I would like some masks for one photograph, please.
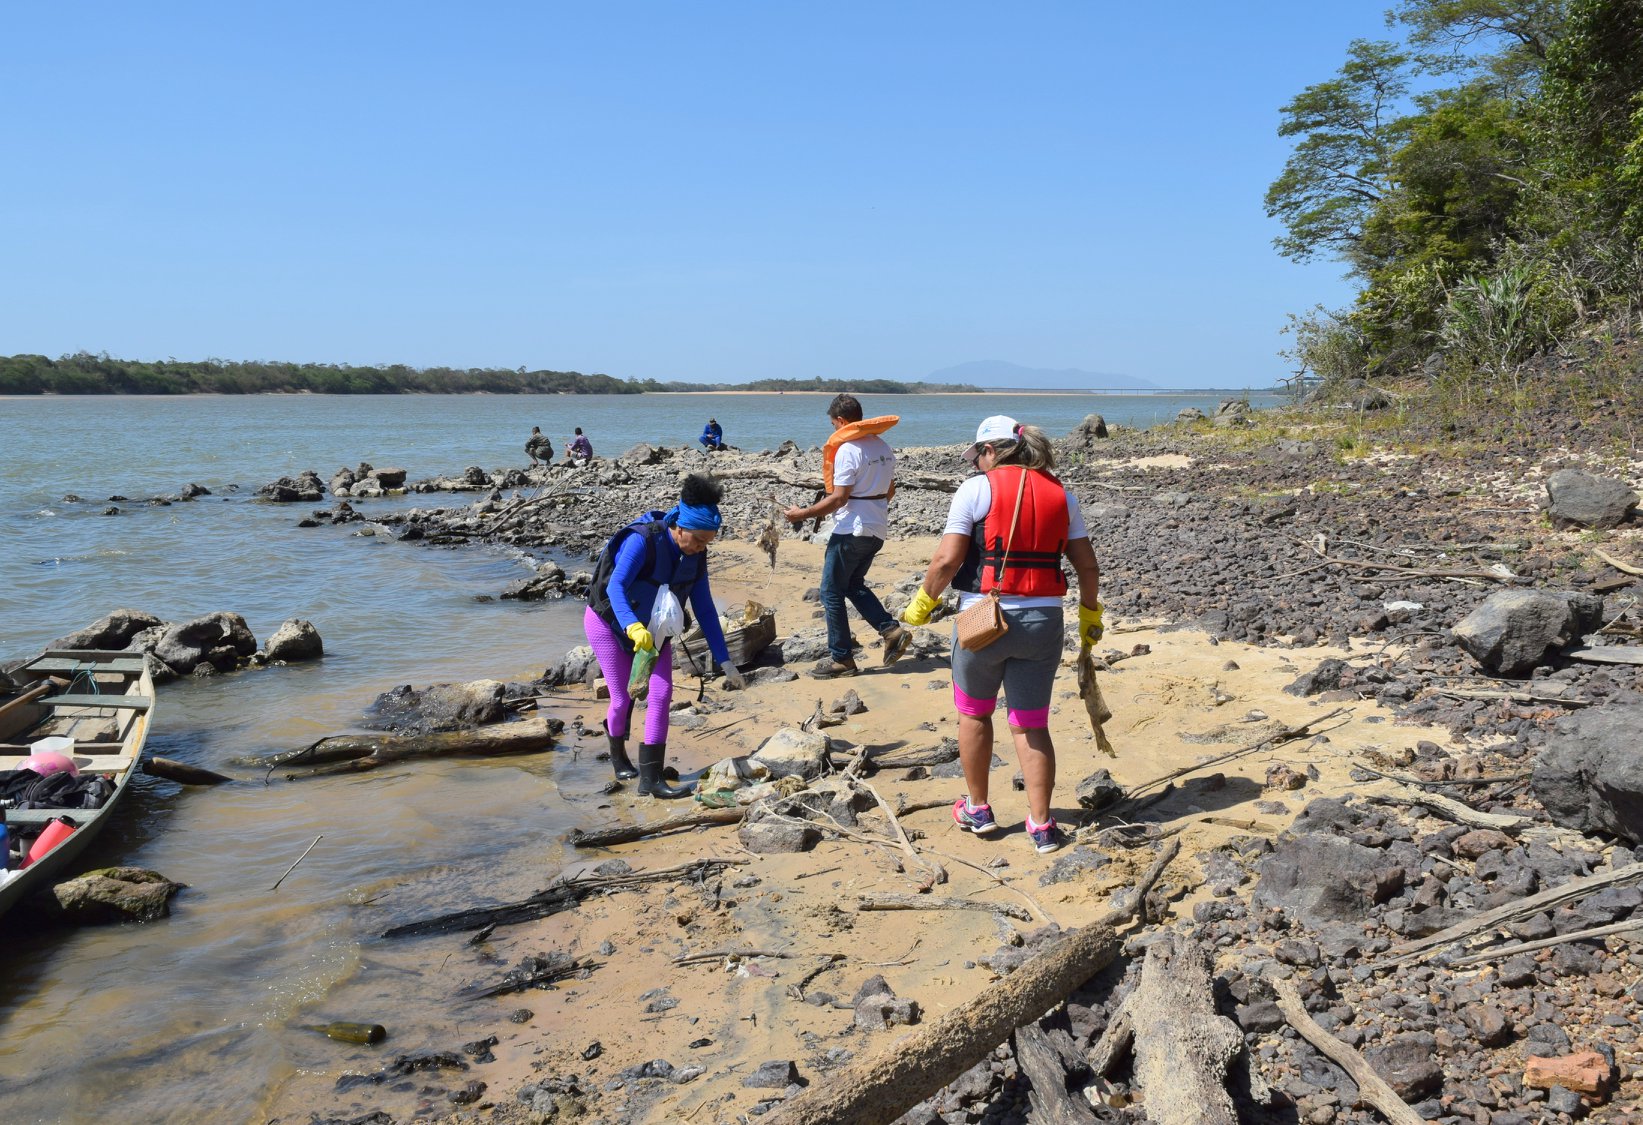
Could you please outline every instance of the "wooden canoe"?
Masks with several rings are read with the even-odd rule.
[[[89,650],[50,650],[8,674],[21,688],[10,698],[0,698],[0,771],[19,770],[30,756],[32,743],[50,736],[74,738],[72,758],[81,773],[105,775],[113,784],[112,794],[96,809],[6,809],[6,822],[12,842],[11,870],[0,875],[0,915],[21,900],[68,878],[78,858],[101,831],[125,797],[132,777],[136,774],[153,713],[155,691],[142,653]],[[66,815],[78,826],[52,849],[19,871],[19,845],[24,856],[33,840],[50,821]]]

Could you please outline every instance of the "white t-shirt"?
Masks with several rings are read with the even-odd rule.
[[[841,443],[834,459],[833,478],[835,486],[852,486],[852,498],[834,512],[834,534],[888,538],[888,500],[883,497],[893,481],[895,455],[889,444],[876,434]],[[880,496],[875,500],[856,499],[857,496]]]
[[[958,534],[971,538],[975,527],[982,522],[990,511],[992,495],[987,474],[979,473],[962,482],[951,502],[943,534]],[[1076,496],[1069,490],[1065,490],[1069,520],[1067,536],[1069,541],[1088,538],[1088,533]],[[1060,606],[1063,600],[1059,597],[1001,595],[1001,608],[1009,609]],[[984,595],[960,590],[960,609],[966,608]]]

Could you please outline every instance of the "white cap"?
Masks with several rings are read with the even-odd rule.
[[[1019,425],[1015,419],[1005,415],[995,415],[984,419],[977,428],[975,442],[964,451],[963,457],[974,466],[984,446],[991,443],[1014,442],[1019,440]]]

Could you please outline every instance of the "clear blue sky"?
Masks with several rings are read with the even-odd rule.
[[[1334,74],[1352,37],[1384,37],[1384,2],[1132,5],[1098,3],[848,2],[311,3],[62,3],[6,6],[0,125],[8,163],[0,203],[0,353],[102,351],[118,356],[549,368],[702,382],[806,376],[911,378],[977,358],[1135,375],[1165,386],[1261,386],[1286,372],[1277,354],[1286,312],[1348,299],[1339,265],[1296,266],[1277,257],[1260,199],[1289,152],[1276,133],[1279,106],[1305,86]]]

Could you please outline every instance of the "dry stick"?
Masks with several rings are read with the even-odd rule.
[[[793,958],[801,955],[782,951],[746,950],[722,950],[711,952],[679,956],[673,959],[672,963],[676,965],[685,965],[731,958],[744,959],[759,957],[782,958]],[[825,956],[835,956],[829,953]]]
[[[930,879],[926,887],[946,882],[948,874],[940,864],[921,856],[907,836],[894,811],[879,792],[869,783],[857,777],[851,776],[848,780],[852,786],[859,786],[867,791],[873,798],[888,820],[901,847],[913,860],[929,872]],[[865,747],[863,754],[857,756],[864,759]],[[852,763],[852,768],[856,767],[859,763]]]
[[[1369,793],[1364,795],[1364,799],[1373,803],[1425,809],[1442,818],[1474,827],[1489,828],[1511,833],[1527,827],[1533,822],[1529,817],[1517,815],[1486,813],[1439,794],[1421,793],[1401,794]]]
[[[963,858],[928,847],[927,851],[944,859],[970,868],[986,876],[999,886],[1016,894],[1023,899],[1039,921],[1048,924],[1058,924],[1053,916],[1047,912],[1030,893],[1005,881],[993,871]]]
[[[731,809],[701,809],[668,817],[659,821],[594,830],[575,829],[567,837],[572,846],[580,848],[609,846],[705,825],[722,825],[739,823],[745,817],[745,809],[739,807]]]
[[[744,715],[729,722],[716,727],[694,732],[689,735],[693,738],[701,738],[713,734],[719,733],[752,717],[749,715]]]
[[[1449,963],[1451,967],[1458,968],[1571,942],[1592,939],[1639,929],[1643,929],[1643,919],[1636,918],[1584,930],[1508,946],[1490,949],[1455,959]]]
[[[1114,927],[1132,920],[1153,883],[1178,852],[1178,841],[1166,845],[1138,884],[1122,897],[1106,917],[1074,930],[1005,979],[989,986],[978,996],[870,1058],[864,1057],[818,1081],[771,1114],[772,1125],[886,1125],[982,1060],[1019,1027],[1037,1019],[1114,960],[1121,947]]]
[[[788,985],[787,990],[788,995],[794,999],[803,1000],[807,986],[816,978],[834,967],[846,957],[842,954],[823,954],[824,961],[804,975],[798,982]]]
[[[1614,568],[1624,573],[1635,576],[1643,576],[1643,568],[1628,564],[1621,561],[1601,549],[1594,549],[1594,555]]]
[[[284,880],[306,856],[323,838],[323,834],[317,836],[304,852],[291,864],[270,889],[271,892],[278,889],[279,886]]]
[[[1629,884],[1643,880],[1643,861],[1600,874],[1587,876],[1485,912],[1429,936],[1412,941],[1393,949],[1391,959],[1373,965],[1378,972],[1422,958],[1432,950],[1505,923],[1578,898],[1609,886]]]
[[[884,895],[873,897],[862,896],[857,903],[856,909],[861,912],[912,910],[956,910],[1000,914],[1023,921],[1032,921],[1032,915],[1024,909],[1003,904],[925,895]]]
[[[1293,981],[1275,978],[1272,983],[1278,1006],[1288,1021],[1302,1037],[1346,1071],[1358,1085],[1362,1098],[1394,1125],[1422,1125],[1423,1119],[1378,1075],[1358,1052],[1323,1029],[1307,1012]]]
[[[1572,708],[1578,708],[1592,705],[1592,701],[1579,698],[1570,698],[1527,692],[1507,691],[1487,691],[1434,687],[1430,689],[1433,693],[1462,699],[1483,700],[1507,700],[1519,702],[1547,703]]]
[[[1324,722],[1349,713],[1352,708],[1337,708],[1299,726],[1285,729],[1252,745],[1225,753],[1205,761],[1178,769],[1168,774],[1131,787],[1126,795],[1130,801],[1136,800],[1136,795],[1155,786],[1256,751],[1267,747],[1279,745],[1310,732],[1312,728]]]
[[[1491,775],[1475,778],[1456,778],[1440,780],[1426,780],[1407,775],[1382,771],[1354,760],[1350,762],[1352,768],[1382,779],[1393,781],[1413,787],[1465,787],[1522,781],[1532,776],[1530,772],[1522,772]]]
[[[921,801],[908,801],[905,794],[898,793],[898,800],[896,806],[897,814],[903,816],[913,812],[937,808],[947,808],[953,803],[945,798]]]

